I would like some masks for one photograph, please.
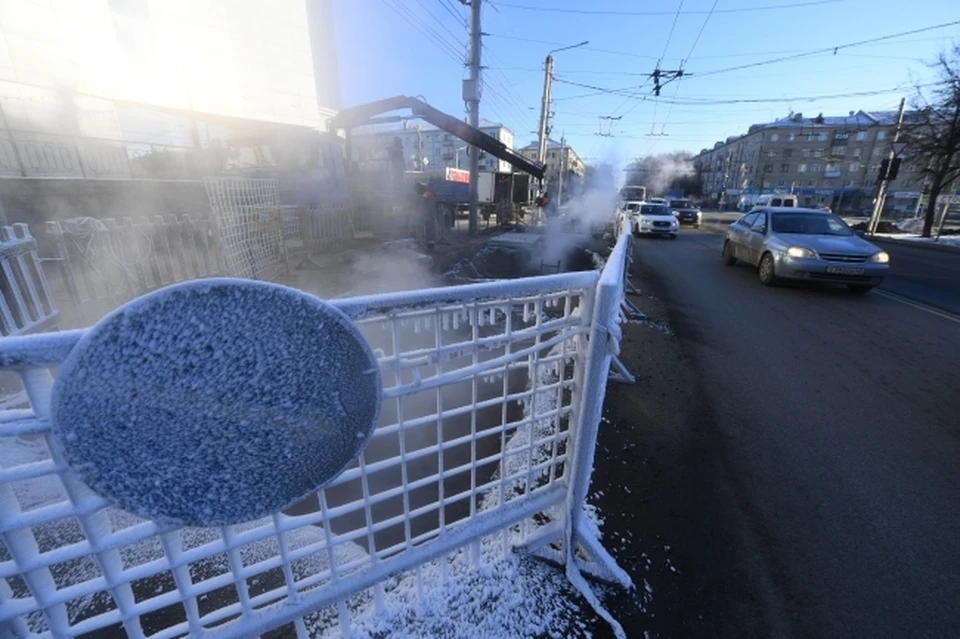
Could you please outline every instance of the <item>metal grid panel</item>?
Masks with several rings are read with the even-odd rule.
[[[147,292],[172,283],[221,274],[222,268],[215,241],[213,221],[210,216],[171,215],[166,217],[109,219],[79,218],[47,222],[47,231],[54,239],[57,249],[62,285],[74,308],[77,322],[83,325],[100,317],[104,312]]]
[[[278,181],[273,179],[228,178],[204,178],[211,208],[218,220],[220,248],[229,273],[236,276],[254,279],[264,279],[273,275],[278,265],[286,266],[287,255],[283,237],[283,218],[280,205]]]
[[[56,307],[37,253],[37,245],[26,224],[0,227],[0,283],[0,335],[21,335],[55,328],[61,316]]]
[[[83,333],[79,331],[0,342],[0,365],[21,375],[32,409],[0,411],[0,634],[55,637],[80,635],[145,637],[247,637],[283,627],[301,637],[326,626],[348,631],[352,611],[372,606],[379,611],[386,592],[403,587],[421,590],[425,579],[444,579],[489,557],[490,548],[504,554],[562,515],[577,408],[596,273],[579,273],[506,283],[345,300],[337,304],[357,323],[378,354],[385,380],[381,421],[373,439],[356,463],[316,496],[282,513],[235,527],[165,529],[111,507],[79,483],[66,468],[48,424],[50,367],[63,359]]]

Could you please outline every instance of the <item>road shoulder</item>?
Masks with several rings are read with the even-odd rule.
[[[670,327],[677,325],[647,272],[633,278],[642,293],[630,299],[646,314],[646,320],[625,324],[621,360],[638,377],[635,385],[610,384],[599,441],[591,498],[604,516],[605,544],[633,578],[638,590],[636,596],[611,594],[608,604],[632,637],[697,637],[772,636],[764,615],[770,605],[754,593],[758,581],[751,566],[757,560],[744,541],[743,517],[728,473],[711,408],[694,362],[685,351],[682,323],[679,340]]]

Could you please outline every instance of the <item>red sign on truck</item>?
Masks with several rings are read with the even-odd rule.
[[[445,180],[450,181],[470,184],[469,183],[470,179],[470,175],[469,171],[460,169],[451,168],[446,168]]]

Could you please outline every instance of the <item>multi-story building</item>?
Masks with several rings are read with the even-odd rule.
[[[375,163],[379,165],[386,159],[390,148],[398,138],[402,145],[405,165],[408,170],[432,171],[447,168],[469,169],[468,143],[430,124],[419,120],[404,121],[403,126],[379,125],[360,127],[353,131],[351,141],[353,160],[363,167]],[[503,124],[482,120],[480,130],[503,143],[509,150],[514,148],[514,133]],[[509,172],[513,170],[510,164],[481,150],[479,158],[480,171]]]
[[[798,195],[801,206],[829,205],[834,211],[857,212],[869,209],[876,192],[876,182],[881,162],[888,157],[896,123],[896,112],[851,112],[846,116],[822,116],[807,119],[799,112],[769,123],[752,125],[746,134],[728,138],[699,153],[693,160],[703,184],[704,192],[714,197],[722,197],[727,208],[751,204],[761,193],[790,192]],[[921,168],[905,160],[896,179],[889,184],[887,209],[906,212],[916,210],[924,184]]]
[[[582,183],[586,170],[585,164],[573,148],[569,145],[549,139],[545,159],[545,170],[544,183],[548,193],[556,194],[559,187],[559,177],[562,169],[564,177],[563,191],[572,195]],[[526,158],[536,160],[538,152],[538,143],[534,142],[519,151]]]

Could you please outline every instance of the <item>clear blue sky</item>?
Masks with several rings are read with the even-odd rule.
[[[544,58],[551,49],[589,39],[589,46],[555,54],[553,139],[563,134],[586,161],[613,161],[618,164],[638,155],[676,150],[698,151],[728,136],[745,132],[749,124],[786,116],[790,109],[807,114],[841,115],[849,111],[895,109],[901,96],[910,94],[913,82],[928,82],[932,76],[925,62],[960,38],[960,24],[888,40],[736,70],[729,69],[960,20],[960,0],[914,0],[910,2],[863,0],[666,0],[642,2],[618,0],[483,0],[485,86],[480,116],[502,122],[516,133],[518,147],[534,140],[538,121]],[[424,96],[431,105],[459,117],[466,113],[459,94],[468,42],[466,22],[470,11],[457,0],[333,0],[343,103],[348,106],[399,94]],[[654,98],[648,77],[660,58],[664,69],[683,68],[692,75],[664,86],[659,101]],[[562,80],[621,92],[612,94],[561,82]],[[875,95],[828,98],[822,96],[883,91]],[[717,103],[717,101],[765,99],[777,102]],[[597,116],[622,116],[620,121],[600,121]],[[646,12],[660,15],[625,15],[630,12]]]

